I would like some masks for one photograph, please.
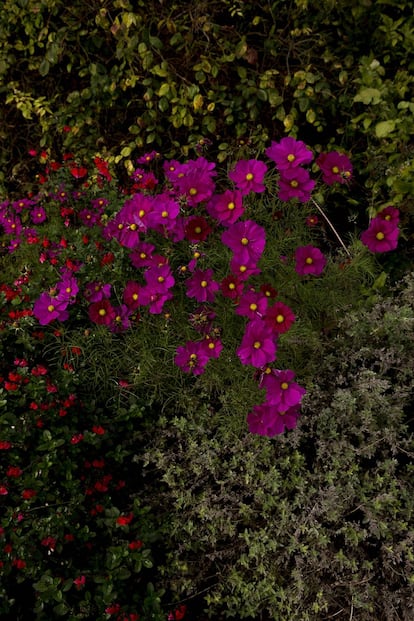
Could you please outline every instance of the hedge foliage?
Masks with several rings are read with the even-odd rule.
[[[130,169],[133,155],[151,145],[167,156],[187,156],[196,145],[212,144],[213,156],[222,159],[239,157],[241,148],[260,153],[269,140],[290,133],[313,145],[334,143],[354,152],[359,173],[358,199],[366,206],[377,206],[390,201],[412,211],[412,147],[409,140],[414,128],[414,105],[411,100],[414,34],[413,1],[390,0],[307,0],[243,2],[239,0],[182,1],[76,0],[69,5],[61,0],[4,0],[0,16],[1,136],[4,146],[1,156],[2,177],[0,182],[10,190],[29,177],[28,146],[67,149],[81,145],[85,153],[109,153],[112,159]]]

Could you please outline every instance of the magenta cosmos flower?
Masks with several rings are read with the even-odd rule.
[[[206,205],[206,209],[210,216],[216,219],[224,226],[229,226],[237,221],[244,214],[243,200],[242,193],[238,190],[227,190],[222,194],[215,194]]]
[[[252,365],[258,369],[275,360],[276,356],[276,344],[272,334],[263,321],[259,319],[256,319],[247,323],[241,344],[237,350],[237,354],[243,365]]]
[[[194,342],[192,341],[188,341],[185,346],[178,347],[176,351],[175,364],[183,371],[187,373],[191,373],[194,375],[201,375],[204,371],[206,365],[210,358],[206,352],[206,346],[204,341]]]
[[[283,171],[297,167],[311,162],[313,158],[313,152],[306,146],[304,142],[297,140],[291,137],[285,137],[278,143],[274,141],[271,142],[271,146],[266,149],[265,153],[270,159],[274,161],[279,171]]]
[[[188,278],[186,282],[187,296],[191,298],[195,298],[198,302],[213,302],[215,297],[216,292],[220,289],[220,285],[213,279],[214,271],[210,268],[205,270],[195,270],[191,277]]]
[[[296,198],[301,202],[304,203],[310,200],[311,193],[315,185],[315,181],[311,179],[308,171],[302,168],[299,167],[288,169],[282,171],[279,181],[279,191],[278,196],[280,200],[287,201]]]
[[[60,321],[64,321],[70,316],[66,310],[69,301],[68,298],[53,297],[49,293],[45,292],[40,295],[40,296],[35,302],[33,308],[33,313],[41,325],[46,325],[55,319]]]
[[[91,321],[99,325],[104,325],[108,326],[111,325],[115,318],[115,310],[108,299],[103,299],[90,305],[88,311],[89,317]]]
[[[250,160],[239,160],[233,170],[229,172],[229,177],[244,196],[252,191],[258,193],[265,192],[264,177],[268,167],[261,161],[252,159]]]
[[[377,217],[392,223],[396,226],[398,225],[400,217],[400,213],[398,209],[390,205],[386,207],[377,213]]]
[[[250,219],[232,224],[227,230],[223,232],[221,239],[222,242],[233,251],[235,257],[239,263],[254,264],[260,259],[265,247],[265,229]]]
[[[336,182],[343,184],[350,180],[352,173],[352,165],[349,159],[346,155],[334,151],[327,153],[321,153],[317,159],[316,163],[322,171],[322,177],[324,182],[329,185],[332,185]]]
[[[317,248],[310,245],[298,247],[295,252],[295,258],[296,262],[295,269],[299,275],[309,275],[307,274],[317,275],[321,274],[326,264],[326,259],[322,252]]]
[[[266,389],[266,401],[269,405],[276,406],[282,412],[286,411],[290,408],[299,405],[306,390],[294,381],[295,373],[290,370],[283,370],[270,369],[268,373],[264,373],[260,382],[260,387]]]
[[[297,422],[300,412],[297,406],[289,408],[285,411],[279,411],[277,407],[265,403],[254,407],[247,417],[248,428],[251,433],[269,437],[273,437],[282,433],[287,429],[292,429],[297,426]]]
[[[391,251],[397,247],[398,243],[399,230],[395,223],[379,217],[375,217],[371,221],[368,229],[361,234],[361,241],[371,252],[375,253]]]

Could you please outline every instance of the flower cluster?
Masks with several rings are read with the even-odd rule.
[[[263,260],[271,243],[265,222],[257,221],[251,208],[253,196],[267,192],[266,174],[271,173],[268,164],[256,159],[240,159],[218,186],[216,165],[201,156],[183,163],[173,160],[161,161],[159,153],[151,152],[138,159],[138,168],[131,174],[131,185],[119,208],[119,194],[114,201],[102,191],[113,178],[103,160],[96,160],[99,193],[89,198],[86,167],[75,165],[73,156],[67,158],[70,174],[80,184],[74,192],[62,181],[55,191],[0,205],[0,222],[8,239],[7,251],[14,252],[23,243],[39,247],[39,263],[52,267],[59,274],[35,300],[30,310],[41,326],[65,322],[82,311],[93,324],[105,327],[115,334],[125,333],[152,316],[170,317],[177,296],[186,299],[191,337],[187,326],[183,341],[175,344],[174,363],[185,373],[202,376],[209,362],[221,357],[227,335],[222,333],[218,308],[224,308],[244,318],[245,324],[234,352],[242,365],[273,375],[270,365],[276,362],[280,338],[293,324],[296,316],[289,305],[269,294],[272,284],[261,278]],[[309,202],[316,183],[306,166],[313,162],[314,154],[302,141],[289,137],[270,144],[265,153],[275,165],[278,178],[278,197],[280,201]],[[290,257],[281,258],[293,262],[297,276],[306,279],[322,276],[327,264],[326,256],[319,247],[306,243],[295,247]],[[390,250],[398,235],[395,214],[388,208],[372,221],[361,241],[371,248]],[[325,184],[344,184],[352,176],[352,165],[346,155],[333,151],[319,154],[315,161]],[[40,229],[52,216],[49,201],[55,201],[68,234],[56,241],[45,238]],[[268,424],[269,414],[276,406],[273,397],[253,413],[258,415],[269,436],[279,432],[284,426]],[[312,214],[305,219],[309,227],[315,227],[319,220]],[[103,273],[97,280],[95,270],[88,269],[98,261]],[[288,406],[298,410],[300,400]],[[49,169],[60,170],[60,165],[49,165]],[[250,429],[258,429],[248,418]],[[147,168],[153,164],[158,174]]]

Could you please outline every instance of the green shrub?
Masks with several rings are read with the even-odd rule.
[[[322,344],[319,354],[313,353],[320,368],[307,397],[299,428],[274,442],[245,435],[230,420],[240,418],[239,410],[223,414],[209,411],[207,406],[189,407],[182,416],[163,416],[146,457],[152,478],[155,470],[162,483],[160,494],[151,496],[153,509],[163,521],[168,514],[170,547],[162,584],[214,618],[220,614],[230,618],[313,620],[327,618],[393,621],[411,619],[413,613],[414,567],[412,531],[413,501],[412,468],[413,445],[414,289],[413,273],[401,285],[400,291],[375,304],[371,309],[347,313],[335,334]]]

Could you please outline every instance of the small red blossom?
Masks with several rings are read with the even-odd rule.
[[[22,559],[13,559],[12,564],[15,568],[20,570],[26,568],[26,562]]]
[[[121,526],[125,526],[130,524],[132,522],[134,515],[133,517],[133,513],[128,514],[130,515],[124,516],[120,516],[116,519],[116,523]]]
[[[23,471],[20,467],[16,466],[9,466],[6,472],[6,476],[10,478],[16,478],[20,477],[23,472]]]
[[[102,426],[98,425],[94,425],[92,428],[92,432],[98,435],[103,435],[107,432],[106,431]]]
[[[84,575],[80,575],[82,576],[79,576],[73,580],[73,583],[78,590],[82,589],[84,586],[86,582],[86,578]]]
[[[78,433],[78,434],[73,435],[70,441],[72,445],[75,445],[79,443],[83,440],[84,437],[82,433]]]
[[[0,450],[9,450],[12,446],[11,442],[7,441],[0,441]]]
[[[37,495],[37,491],[32,489],[24,489],[21,495],[23,500],[28,500],[36,496]]]
[[[128,544],[129,549],[133,551],[142,549],[143,543],[143,542],[139,540],[135,540],[137,541],[133,541]]]

